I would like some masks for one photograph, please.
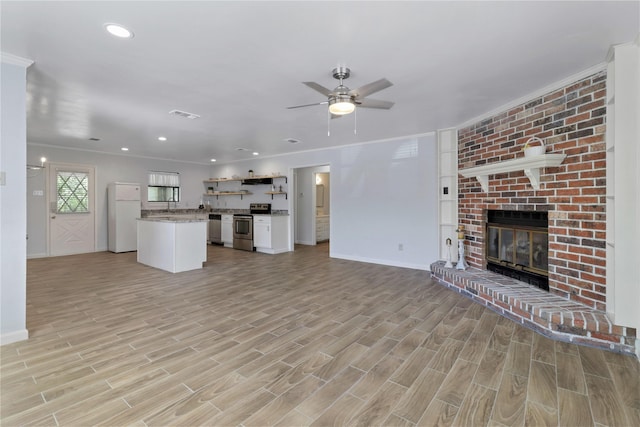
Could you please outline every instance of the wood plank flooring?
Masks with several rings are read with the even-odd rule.
[[[2,346],[0,372],[0,423],[4,426],[31,425],[82,425],[339,426],[528,425],[623,426],[640,425],[640,368],[636,358],[549,340],[431,281],[428,272],[328,258],[328,243],[314,247],[300,246],[292,253],[266,255],[211,246],[204,270],[172,274],[135,263],[136,253],[98,253],[28,261],[27,324],[31,337],[28,341]]]

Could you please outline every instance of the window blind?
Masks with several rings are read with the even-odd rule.
[[[173,172],[163,172],[151,171],[148,173],[149,181],[149,186],[180,187],[180,178],[179,173]]]

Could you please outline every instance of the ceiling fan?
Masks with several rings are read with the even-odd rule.
[[[291,109],[328,104],[330,113],[332,118],[336,118],[353,112],[356,107],[384,109],[390,109],[394,104],[394,102],[364,98],[369,95],[382,90],[393,85],[385,78],[373,82],[352,90],[347,87],[343,84],[343,80],[350,76],[350,69],[345,67],[338,67],[332,71],[334,79],[339,80],[339,84],[335,89],[331,90],[315,82],[302,82],[307,86],[319,92],[327,97],[327,101],[289,107],[286,108]]]

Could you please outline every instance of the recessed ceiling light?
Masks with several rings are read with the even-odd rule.
[[[161,136],[157,138],[159,139],[157,140],[162,141],[167,141],[167,138],[163,136]]]
[[[256,152],[251,153],[255,156],[260,155],[258,154],[260,153]]]
[[[124,151],[129,151],[129,148],[125,147],[122,147],[121,150]]]
[[[134,33],[128,29],[121,25],[113,23],[104,24],[105,29],[111,34],[117,37],[122,38],[134,38]]]
[[[217,159],[213,158],[209,161],[214,162],[216,162],[216,160]]]

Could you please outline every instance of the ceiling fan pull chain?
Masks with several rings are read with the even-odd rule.
[[[354,135],[357,135],[357,112],[358,108],[356,107],[354,111]]]

